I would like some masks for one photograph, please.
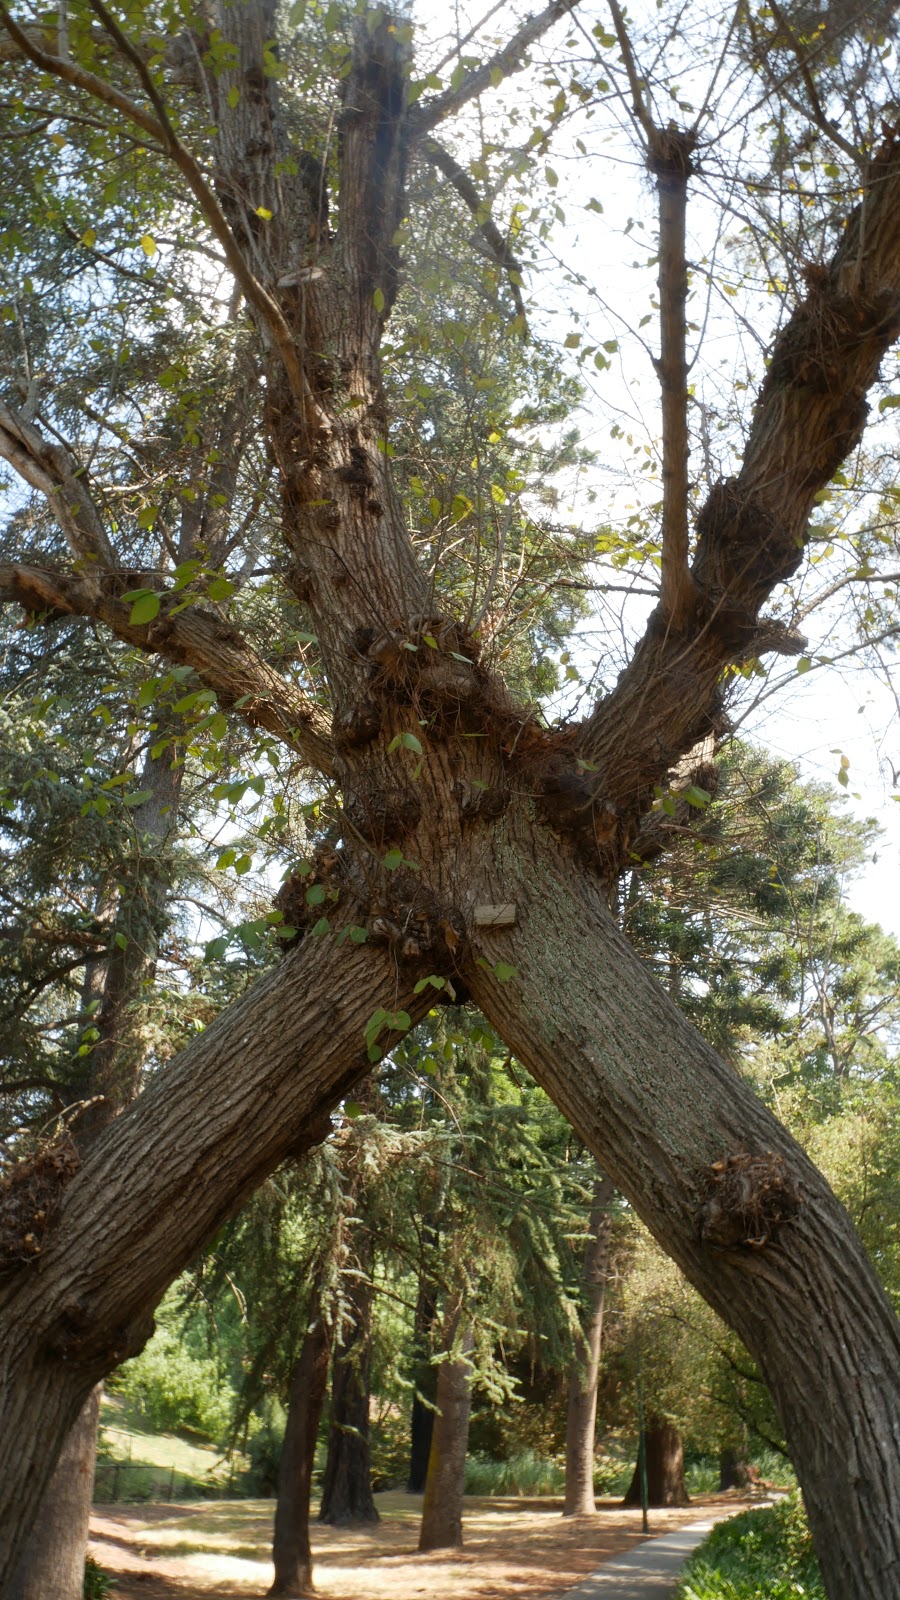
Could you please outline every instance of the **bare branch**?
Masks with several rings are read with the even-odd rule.
[[[224,710],[235,709],[248,724],[266,729],[323,774],[332,776],[333,760],[328,715],[263,660],[235,627],[200,606],[191,606],[173,615],[166,613],[164,597],[158,618],[146,624],[131,623],[131,605],[119,597],[123,579],[108,581],[99,589],[84,576],[21,564],[0,566],[0,602],[20,604],[27,613],[52,619],[65,615],[81,615],[103,622],[118,638],[148,653],[158,653],[168,661],[192,667],[204,684],[215,691]]]
[[[777,24],[779,32],[783,33],[794,56],[809,100],[809,108],[799,107],[803,110],[811,110],[813,121],[856,166],[861,165],[864,159],[863,154],[844,137],[837,126],[826,114],[820,100],[805,51],[777,0],[770,0],[770,8]]]
[[[115,568],[116,562],[103,525],[83,478],[67,450],[46,440],[37,427],[0,401],[0,453],[26,482],[43,493],[66,538],[75,557],[111,570]]]
[[[427,133],[448,117],[453,115],[483,92],[524,67],[526,51],[559,20],[573,9],[578,0],[552,0],[550,4],[536,16],[527,20],[503,49],[466,75],[458,87],[412,109],[409,116],[410,127],[414,137]]]

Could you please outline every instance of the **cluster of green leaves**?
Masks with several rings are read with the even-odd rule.
[[[690,1559],[674,1600],[800,1600],[825,1600],[825,1591],[819,1572],[801,1498],[797,1492],[775,1506],[743,1513],[717,1526]]]

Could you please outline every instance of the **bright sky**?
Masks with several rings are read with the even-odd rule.
[[[601,348],[613,338],[619,345],[608,370],[598,373],[590,360],[581,368],[589,388],[580,427],[601,461],[592,480],[598,503],[581,509],[585,526],[617,522],[659,499],[659,482],[641,470],[658,439],[658,391],[650,357],[658,336],[651,300],[656,290],[655,195],[621,106],[613,92],[590,119],[576,119],[554,132],[551,148],[534,163],[547,166],[546,211],[562,210],[525,285],[532,328],[563,343],[567,334],[581,333],[583,345]],[[880,666],[851,659],[797,676],[796,661],[767,658],[772,680],[784,685],[749,712],[741,730],[779,755],[792,759],[803,777],[835,783],[843,755],[849,760],[846,802],[856,815],[877,818],[885,834],[862,878],[846,886],[852,907],[900,935],[900,803],[900,771],[900,728],[889,646]],[[709,93],[719,53],[712,26],[704,38],[704,6],[697,0],[688,14],[688,49],[707,57],[699,70],[681,72],[678,92],[695,106],[710,105],[702,128],[717,141],[703,151],[690,198],[688,256],[698,267],[687,315],[704,329],[702,353],[691,375],[701,402],[692,417],[696,440],[708,417],[722,413],[724,395],[738,396],[739,408],[726,439],[706,438],[712,470],[730,470],[729,451],[761,378],[775,307],[742,273],[727,241],[739,232],[740,194],[728,186],[726,153],[737,170],[736,149],[754,118],[746,115],[746,85],[731,85],[721,71]],[[593,7],[575,13],[583,28],[559,75],[564,83],[574,66],[588,83],[605,69],[587,65],[590,29],[606,9]],[[484,57],[496,37],[509,37],[510,17],[523,12],[504,3],[465,53]],[[808,617],[809,655],[833,653],[834,608]],[[447,36],[454,14],[431,0],[419,0],[415,13],[429,35]],[[524,73],[503,94],[546,105],[553,95]],[[731,301],[705,284],[701,265],[705,257],[738,291]],[[455,8],[460,35],[487,12],[487,5]],[[550,34],[547,54],[560,61],[568,28],[561,24]],[[509,189],[497,200],[496,219],[503,227],[516,194]],[[526,119],[505,134],[511,145],[523,144],[530,128]],[[895,410],[878,427],[888,447],[896,437]],[[857,525],[866,505],[852,502],[840,514]],[[635,610],[632,627],[640,629],[647,606]],[[885,368],[888,379],[899,370],[894,360]],[[644,7],[637,1],[628,11],[639,17]],[[709,15],[717,24],[723,13],[719,6]],[[698,447],[691,464],[703,465]]]

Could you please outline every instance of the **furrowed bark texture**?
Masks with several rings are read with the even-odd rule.
[[[422,1000],[397,991],[395,966],[384,951],[312,939],[263,979],[189,1047],[98,1139],[89,1157],[61,1196],[59,1214],[44,1254],[0,1281],[0,1387],[7,1398],[0,1447],[0,1594],[8,1580],[62,1442],[89,1391],[102,1376],[141,1348],[152,1330],[152,1311],[169,1282],[278,1161],[320,1140],[329,1129],[327,1112],[368,1068],[363,1033],[379,992],[387,1009],[403,1005],[414,1018],[426,1009]]]
[[[268,1595],[275,1597],[301,1597],[314,1593],[309,1525],[312,1478],[318,1430],[326,1394],[332,1342],[332,1328],[324,1319],[317,1294],[311,1308],[311,1319],[293,1372],[286,1425],[278,1476],[278,1494],[275,1514],[272,1554],[276,1574]]]
[[[613,1182],[605,1176],[598,1176],[594,1185],[588,1237],[585,1245],[582,1278],[585,1303],[580,1334],[576,1341],[573,1364],[570,1372],[567,1416],[564,1515],[592,1515],[595,1511],[593,1476],[598,1377],[601,1351],[605,1292],[609,1268]]]
[[[471,1402],[471,1364],[466,1357],[473,1347],[472,1329],[466,1329],[459,1350],[441,1363],[438,1369],[436,1392],[436,1411],[429,1458],[419,1542],[419,1551],[460,1547],[463,1543],[462,1516],[466,1460]],[[459,1321],[456,1315],[451,1322],[451,1326]]]
[[[47,1487],[22,1561],[9,1589],[9,1600],[82,1600],[86,1552],[94,1481],[100,1401],[103,1387],[98,1384],[91,1391],[65,1441],[55,1469]]]
[[[349,1289],[347,1310],[335,1355],[332,1380],[332,1404],[326,1465],[323,1478],[319,1520],[334,1526],[374,1523],[380,1520],[372,1495],[369,1424],[373,1286],[368,1276],[353,1280]],[[360,1253],[360,1269],[368,1274],[371,1269],[371,1250],[363,1242]]]
[[[479,937],[478,946],[490,968],[500,959],[516,966],[518,977],[501,985],[482,964],[468,969],[473,996],[490,1020],[571,1121],[603,1167],[702,1295],[738,1333],[758,1362],[772,1393],[805,1495],[828,1593],[837,1600],[887,1599],[900,1588],[900,1532],[894,1511],[900,1491],[900,1394],[894,1378],[900,1359],[900,1327],[842,1207],[808,1158],[731,1068],[700,1038],[657,984],[614,924],[599,889],[571,859],[509,815],[495,836],[495,874],[491,897],[517,904],[515,928]],[[730,1204],[720,1204],[713,1164],[732,1157],[737,1172],[747,1157],[759,1159],[755,1192],[745,1206],[736,1187]],[[762,1190],[770,1182],[775,1203],[767,1213]]]

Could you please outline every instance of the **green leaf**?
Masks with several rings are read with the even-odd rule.
[[[396,871],[403,863],[403,856],[401,851],[395,848],[386,853],[383,859],[383,865],[389,871]]]
[[[326,895],[325,887],[322,884],[318,883],[312,885],[306,892],[306,903],[310,906],[320,905],[324,902]]]
[[[231,597],[235,591],[235,584],[225,577],[215,577],[209,583],[207,589],[208,597],[214,601],[222,601]]]
[[[211,941],[205,946],[204,955],[204,961],[208,962],[220,959],[225,952],[230,942],[230,935],[224,935]]]
[[[124,951],[128,946],[129,941],[123,933],[117,932],[115,935],[114,942],[118,948]]]
[[[330,924],[327,917],[321,917],[314,925],[310,931],[312,937],[320,937],[330,931]]]
[[[131,625],[139,625],[148,623],[154,620],[159,613],[161,604],[161,597],[156,591],[142,590],[123,595],[123,599],[132,602],[129,621]]]
[[[131,808],[137,807],[143,804],[152,797],[153,791],[148,789],[136,790],[122,796],[123,804]]]
[[[711,798],[710,793],[704,789],[694,785],[689,785],[683,792],[684,798],[689,805],[698,809],[702,809],[709,805]]]
[[[376,288],[373,295],[373,301],[376,311],[380,314],[384,311],[386,303],[384,293],[380,288]]]
[[[802,675],[811,670],[812,662],[810,658],[806,657],[801,657],[797,663],[796,670],[798,675]]]
[[[363,1104],[354,1100],[349,1100],[344,1102],[344,1112],[347,1117],[351,1119],[355,1119],[365,1112],[365,1108]]]
[[[494,974],[498,981],[504,983],[518,977],[518,970],[515,966],[505,962],[499,961],[493,968]]]
[[[430,986],[438,990],[445,988],[445,979],[433,974],[419,980],[414,987],[414,994],[418,995],[424,991],[426,987]]]
[[[878,408],[880,413],[900,407],[900,395],[889,395],[882,398]]]
[[[240,100],[240,90],[234,85],[228,92],[226,99],[230,109],[235,109]]]
[[[351,941],[355,944],[360,945],[366,942],[368,938],[368,932],[366,928],[358,925],[354,925],[349,928],[349,936]]]

